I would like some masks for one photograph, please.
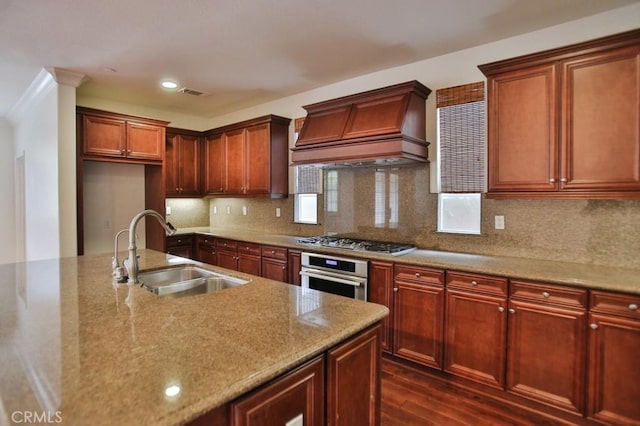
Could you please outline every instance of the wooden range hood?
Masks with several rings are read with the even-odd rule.
[[[395,165],[428,161],[428,143],[425,139],[426,132],[425,117],[425,102],[431,90],[416,80],[387,87],[305,106],[307,114],[295,146],[292,150],[292,161],[293,165],[308,164],[315,164],[327,166],[338,166]]]

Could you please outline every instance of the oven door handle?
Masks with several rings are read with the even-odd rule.
[[[322,272],[317,272],[314,270],[307,269],[305,270],[301,270],[299,274],[303,276],[311,277],[334,282],[350,285],[358,287],[366,283],[367,279],[355,277],[351,278],[345,278],[339,277],[329,274]]]

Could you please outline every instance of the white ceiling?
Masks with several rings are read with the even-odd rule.
[[[84,74],[90,79],[77,90],[79,94],[208,117],[233,111],[357,76],[532,31],[630,4],[640,0],[266,0],[0,0],[0,116],[5,116],[43,67],[56,67]],[[207,93],[200,97],[165,91],[159,87],[160,79],[174,78],[181,86]]]

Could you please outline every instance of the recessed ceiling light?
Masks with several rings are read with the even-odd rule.
[[[178,85],[175,81],[169,80],[164,80],[162,81],[161,82],[161,86],[166,89],[175,89],[179,86]]]

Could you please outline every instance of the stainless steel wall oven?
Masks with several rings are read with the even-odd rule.
[[[348,258],[316,253],[302,252],[301,257],[301,283],[302,287],[314,289],[360,300],[366,301],[368,288],[368,261],[360,259]]]

